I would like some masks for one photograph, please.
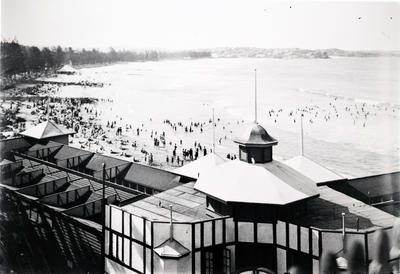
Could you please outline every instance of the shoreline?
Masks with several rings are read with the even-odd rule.
[[[192,125],[192,132],[190,132],[190,125],[177,121],[166,120],[162,121],[156,120],[150,118],[146,121],[138,122],[133,121],[134,125],[126,124],[124,118],[117,115],[112,115],[115,106],[113,102],[95,98],[90,102],[83,102],[84,98],[74,98],[54,97],[55,93],[37,97],[44,102],[39,103],[40,110],[33,115],[28,112],[33,108],[28,109],[27,106],[35,103],[36,98],[32,97],[27,100],[23,97],[20,102],[21,114],[26,114],[27,124],[33,124],[46,119],[46,106],[47,98],[52,98],[49,104],[51,110],[50,117],[58,123],[65,124],[65,120],[72,119],[79,125],[78,133],[69,141],[71,146],[99,153],[104,155],[153,166],[169,170],[182,166],[182,163],[177,164],[177,157],[184,164],[191,162],[190,156],[184,156],[183,151],[199,149],[198,153],[201,158],[205,146],[208,154],[212,151],[212,132],[209,119],[196,122],[197,126]],[[237,145],[233,143],[232,136],[237,134],[247,124],[243,121],[228,121],[216,118],[217,130],[217,136],[221,136],[221,133],[231,131],[232,133],[226,139],[220,137],[216,139],[217,154],[225,158],[228,153],[232,156],[237,156]],[[307,146],[316,146],[333,151],[337,150],[335,143],[324,142],[307,137],[303,140]],[[290,158],[297,155],[297,145],[293,146],[287,143],[282,147],[277,147],[278,151],[276,158],[282,160],[288,159],[279,157],[280,151],[283,147],[287,150],[285,154],[289,152]],[[369,175],[369,170],[360,169],[359,174],[333,168],[336,172],[349,177],[355,177],[363,175]],[[375,154],[371,152],[364,152],[358,151],[357,154],[360,159],[374,157],[389,160],[387,156]],[[159,140],[163,132],[165,132],[166,146],[155,145],[154,138]],[[73,117],[73,112],[68,111],[72,105],[79,106],[79,119]],[[337,144],[348,147],[348,156],[353,157],[357,155],[351,156],[355,149],[352,144]],[[322,164],[326,164],[321,157],[315,155],[313,158]],[[120,126],[123,131],[118,136],[117,131]],[[280,132],[279,137],[284,138],[286,133]],[[107,122],[114,122],[114,126],[107,126]],[[171,158],[176,150],[173,164]],[[67,115],[63,114],[63,109],[67,109]],[[153,160],[148,162],[151,153]],[[169,163],[165,162],[168,155]],[[379,167],[374,172],[380,172]],[[194,142],[201,143],[194,146]],[[104,110],[109,109],[109,114]],[[189,127],[186,133],[185,127]],[[328,163],[328,167],[332,168]]]
[[[153,154],[153,164],[165,168],[177,167],[177,155],[180,161],[189,162],[189,157],[184,157],[183,150],[198,150],[199,158],[203,154],[196,142],[206,147],[208,154],[212,146],[212,127],[209,122],[211,115],[211,103],[216,109],[216,119],[221,118],[216,127],[216,142],[217,152],[223,157],[237,155],[237,146],[233,142],[234,138],[251,118],[248,105],[253,102],[231,100],[226,101],[228,92],[223,91],[214,101],[210,100],[211,90],[202,95],[189,98],[186,94],[186,90],[194,87],[185,83],[185,77],[179,78],[176,82],[162,77],[160,73],[170,69],[192,68],[205,63],[200,61],[192,63],[180,62],[158,64],[133,64],[126,67],[116,68],[122,72],[115,75],[114,69],[96,69],[84,71],[74,77],[66,76],[61,78],[65,81],[76,79],[94,79],[110,81],[114,86],[100,88],[46,84],[42,86],[43,92],[38,95],[27,95],[21,91],[2,98],[7,101],[18,100],[27,125],[45,117],[46,104],[39,103],[41,110],[32,115],[25,101],[46,100],[47,95],[55,100],[53,117],[63,124],[66,117],[82,128],[72,141],[72,145],[131,161],[137,160],[148,165],[149,155]],[[370,174],[370,169],[376,173],[390,171],[400,160],[394,156],[398,150],[398,144],[389,142],[388,135],[380,137],[378,141],[388,144],[380,147],[372,147],[377,138],[369,135],[371,128],[385,128],[398,120],[399,108],[374,103],[369,104],[328,94],[318,96],[311,92],[309,101],[297,101],[302,96],[296,88],[289,90],[285,96],[289,96],[297,103],[289,105],[279,105],[279,101],[265,103],[260,96],[260,123],[282,144],[276,148],[276,157],[286,159],[298,155],[298,118],[302,112],[306,117],[304,127],[306,135],[304,139],[307,156],[325,165],[338,172],[359,176]],[[351,143],[354,138],[342,138],[337,135],[337,125],[350,135],[367,134],[369,142]],[[160,77],[160,81],[166,81],[162,88],[155,86],[146,87],[146,81],[155,77]],[[70,101],[79,102],[79,112],[77,104],[65,115],[61,106],[68,109]],[[161,144],[160,135],[165,132],[166,146],[156,146],[154,139]],[[144,70],[142,77],[129,78],[128,74]],[[170,160],[176,150],[174,163],[166,164],[166,155]],[[71,116],[72,111],[78,111],[81,120]],[[346,157],[338,157],[337,152],[345,149]],[[95,100],[86,105],[82,98],[89,98]],[[190,132],[191,122],[199,125]],[[194,86],[202,88],[202,83],[194,82]],[[122,134],[116,135],[117,128],[122,128]],[[245,60],[245,64],[261,64]],[[110,97],[114,102],[101,101]],[[3,104],[4,110],[8,109],[9,103]],[[93,139],[93,132],[99,135]],[[381,159],[374,165],[374,159]],[[171,124],[176,126],[176,130],[172,128]],[[13,131],[19,130],[17,125]],[[394,148],[390,152],[387,147]],[[128,83],[135,83],[131,87]],[[113,126],[106,126],[112,122]],[[203,132],[199,131],[202,125]],[[139,128],[140,134],[136,135]]]

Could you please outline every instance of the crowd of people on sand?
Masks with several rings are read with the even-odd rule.
[[[235,127],[243,124],[244,120],[227,121],[217,118],[214,122],[211,118],[204,121],[186,121],[167,119],[160,121],[153,121],[151,117],[146,121],[135,121],[136,125],[132,123],[124,123],[125,118],[117,115],[113,118],[103,116],[103,110],[97,103],[112,103],[111,99],[83,98],[67,98],[55,97],[60,88],[60,84],[38,84],[30,87],[28,91],[22,99],[15,102],[4,96],[0,108],[1,112],[5,113],[8,109],[19,109],[36,124],[49,119],[77,132],[71,141],[71,145],[90,150],[94,152],[114,155],[112,156],[162,167],[177,167],[213,152],[211,142],[203,133],[209,133],[213,126],[218,133],[215,143],[221,146],[231,139]],[[356,122],[362,121],[364,128],[369,117],[376,116],[378,112],[384,112],[397,118],[400,109],[397,105],[368,104],[351,101],[347,104],[336,104],[337,99],[333,98],[326,107],[315,105],[311,105],[293,109],[273,108],[267,109],[265,117],[277,123],[286,115],[285,119],[292,119],[293,123],[297,123],[302,116],[303,121],[312,124],[317,122],[326,122],[347,115]],[[15,127],[17,131],[25,130],[28,121],[20,121]],[[236,159],[236,154],[231,152],[229,147],[224,153],[226,158],[232,160]],[[14,95],[22,93],[17,90],[11,90]],[[222,155],[221,150],[217,153]]]
[[[194,121],[186,122],[169,119],[165,119],[161,122],[171,129],[169,134],[164,130],[157,130],[151,129],[153,120],[149,118],[148,123],[139,123],[135,127],[131,124],[121,125],[123,118],[116,115],[116,120],[106,122],[104,126],[101,125],[101,119],[98,119],[98,112],[93,104],[83,110],[90,114],[94,114],[96,124],[88,124],[91,129],[90,136],[102,135],[102,141],[106,140],[107,144],[116,146],[116,149],[111,149],[112,154],[121,156],[127,158],[131,157],[134,162],[143,162],[153,165],[175,167],[181,166],[188,162],[196,160],[212,152],[211,140],[207,141],[208,145],[204,144],[204,138],[196,136],[212,129],[213,123],[212,118],[205,121]],[[307,121],[311,124],[315,122],[318,117],[322,117],[322,121],[328,122],[331,119],[339,118],[342,115],[348,115],[357,119],[366,119],[380,110],[388,113],[394,115],[398,114],[398,108],[389,106],[373,105],[362,103],[350,103],[341,109],[334,104],[335,99],[327,109],[316,105],[303,107],[292,110],[287,110],[289,117],[293,118],[294,123],[298,122],[300,114],[303,118],[303,121]],[[218,130],[220,135],[216,140],[217,144],[221,145],[227,140],[231,140],[231,136],[234,126],[243,124],[245,120],[229,121],[222,122],[220,118],[216,118],[214,125]],[[267,117],[278,119],[284,112],[283,108],[267,110]],[[228,159],[233,160],[237,158],[236,154],[232,152],[227,152],[224,156]],[[105,152],[104,144],[95,150],[101,153]],[[188,145],[189,140],[194,140],[193,145]],[[109,132],[114,132],[115,136],[110,135]],[[89,117],[89,122],[94,120]],[[84,147],[88,145],[84,143]]]
[[[71,139],[71,145],[99,153],[110,154],[115,157],[130,158],[135,162],[142,162],[152,165],[176,167],[183,165],[187,162],[195,160],[212,152],[211,145],[207,146],[196,140],[192,146],[188,146],[186,141],[183,141],[188,134],[195,135],[204,131],[206,126],[212,127],[212,120],[186,123],[180,121],[176,122],[166,119],[163,123],[170,126],[173,131],[185,135],[179,140],[175,140],[176,135],[169,139],[166,131],[151,130],[144,122],[135,127],[131,124],[122,125],[123,118],[116,115],[116,119],[105,121],[102,116],[102,111],[97,108],[97,102],[113,102],[106,99],[82,98],[63,98],[54,96],[60,87],[56,84],[41,84],[35,86],[35,89],[30,91],[30,95],[17,103],[19,107],[23,107],[25,114],[31,118],[31,126],[49,119],[77,132]],[[26,129],[25,123],[18,126],[19,132]],[[233,155],[229,154],[227,159],[234,159]],[[11,102],[11,108],[15,107],[15,103]],[[150,126],[153,120],[149,118]],[[219,138],[220,145],[223,138]],[[219,126],[216,121],[215,127]]]
[[[53,81],[39,80],[34,81],[41,84],[48,84],[61,86],[76,85],[84,87],[103,87],[107,84],[100,82],[92,82],[87,80],[83,80],[74,82],[60,81]]]

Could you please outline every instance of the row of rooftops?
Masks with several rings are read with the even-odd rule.
[[[306,214],[299,216],[291,216],[291,222],[323,229],[342,229],[342,213],[346,214],[346,226],[351,229],[369,229],[379,227],[390,227],[393,223],[395,216],[362,201],[355,196],[338,190],[338,186],[348,186],[366,193],[366,185],[373,185],[375,193],[371,195],[399,194],[399,172],[366,178],[348,179],[326,168],[303,156],[299,156],[283,162],[269,159],[261,163],[249,163],[243,160],[230,161],[216,154],[210,154],[198,160],[173,171],[197,179],[196,182],[174,188],[123,207],[124,210],[151,220],[160,221],[166,221],[169,217],[168,204],[174,205],[174,221],[189,222],[215,218],[221,215],[207,209],[207,197],[213,198],[225,204],[236,203],[240,204],[288,206],[303,201],[307,201],[307,209]],[[264,128],[257,124],[252,124],[237,142],[241,146],[253,149],[259,149],[268,148],[277,144],[276,140],[269,135]],[[383,193],[380,189],[387,189]],[[363,184],[364,179],[368,184]]]
[[[80,165],[80,167],[90,172],[102,171],[102,165],[105,164],[107,170],[117,167],[123,167],[116,176],[125,181],[134,183],[160,191],[163,191],[179,185],[182,177],[187,178],[186,181],[189,180],[187,176],[182,175],[145,165],[128,161],[121,159],[92,152],[51,141],[39,144],[36,144],[26,150],[25,153],[34,157],[42,157],[42,152],[50,151],[49,155],[46,154],[46,158],[54,162],[64,161],[85,156],[85,161],[81,162],[76,161],[76,165]]]
[[[319,197],[308,201],[307,215],[292,218],[291,222],[304,226],[309,226],[321,229],[330,229],[334,230],[342,228],[342,213],[346,213],[346,227],[349,229],[358,229],[362,230],[380,227],[390,227],[393,223],[395,216],[346,195],[327,186],[318,186]],[[173,213],[173,221],[178,222],[193,222],[216,218],[220,218],[221,216],[207,209],[206,202],[206,195],[195,189],[195,183],[192,182],[140,200],[122,207],[122,209],[135,215],[144,217],[149,220],[156,221],[169,221],[170,217],[169,205],[172,205]]]
[[[13,160],[4,160],[0,162],[1,187],[14,191],[26,198],[40,203],[59,212],[66,214],[91,226],[96,228],[100,228],[99,221],[99,216],[101,208],[102,192],[103,185],[101,181],[72,170],[65,169],[48,162],[37,159],[21,154],[16,153]],[[120,205],[131,202],[142,194],[140,192],[121,186],[108,183],[105,187],[105,197],[109,203]]]
[[[82,157],[86,159],[82,162],[76,161],[86,171],[101,171],[104,162],[107,169],[122,167],[112,176],[119,177],[126,182],[132,182],[163,191],[165,191],[123,206],[123,209],[151,220],[164,221],[169,219],[169,205],[173,205],[174,221],[192,222],[211,218],[220,217],[220,215],[207,209],[207,196],[228,203],[269,204],[284,206],[300,201],[308,201],[308,210],[305,216],[295,218],[297,222],[306,225],[323,228],[339,229],[341,222],[341,213],[345,211],[352,220],[356,220],[360,228],[383,227],[392,225],[394,216],[369,205],[356,195],[367,192],[369,196],[373,195],[380,196],[380,189],[385,189],[385,193],[394,194],[399,192],[398,180],[399,173],[387,174],[372,178],[359,178],[351,181],[303,156],[299,156],[284,162],[269,159],[261,163],[250,163],[238,160],[230,161],[216,154],[211,154],[171,172],[71,147],[51,141],[47,141],[30,147],[24,152],[32,157],[43,158],[54,162],[74,159]],[[239,146],[255,148],[269,148],[278,142],[268,134],[265,129],[257,124],[253,125],[246,131],[247,135],[238,140]],[[349,187],[355,191],[346,191]],[[375,192],[371,194],[368,188]]]

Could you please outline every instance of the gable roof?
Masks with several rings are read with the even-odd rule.
[[[254,165],[238,160],[234,160],[221,165],[217,167],[213,170],[200,176],[195,185],[195,189],[203,192],[211,196],[226,202],[236,202],[283,205],[312,197],[319,196],[315,182],[283,164],[275,161],[260,165]]]
[[[35,144],[27,150],[31,152],[43,149],[54,148],[61,147],[64,145],[62,144],[57,142],[51,141],[46,142],[48,143],[43,144],[37,143]]]
[[[62,160],[80,156],[84,155],[93,154],[92,152],[84,150],[66,145],[64,145],[61,149],[57,151],[57,153],[52,157],[57,160]]]
[[[105,163],[107,169],[113,167],[123,165],[131,163],[117,158],[106,156],[95,153],[89,161],[85,167],[85,168],[90,170],[97,171],[102,170],[102,164]]]
[[[50,121],[45,121],[19,134],[21,134],[21,135],[33,138],[38,139],[38,140],[57,136],[68,135],[76,133],[72,130],[69,130],[64,127],[60,125],[58,125]]]
[[[163,191],[181,185],[181,183],[179,183],[180,177],[179,175],[160,169],[136,163],[132,163],[123,179],[129,182],[135,183],[155,189]]]
[[[287,165],[304,175],[311,179],[317,183],[322,183],[336,181],[340,180],[344,180],[345,178],[338,174],[319,164],[311,160],[306,157],[300,155],[283,162]]]

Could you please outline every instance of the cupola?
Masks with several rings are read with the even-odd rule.
[[[240,137],[234,141],[239,145],[239,159],[246,162],[251,163],[266,163],[272,161],[273,149],[271,148],[279,142],[276,139],[270,136],[266,130],[260,125],[255,122],[248,126]]]

